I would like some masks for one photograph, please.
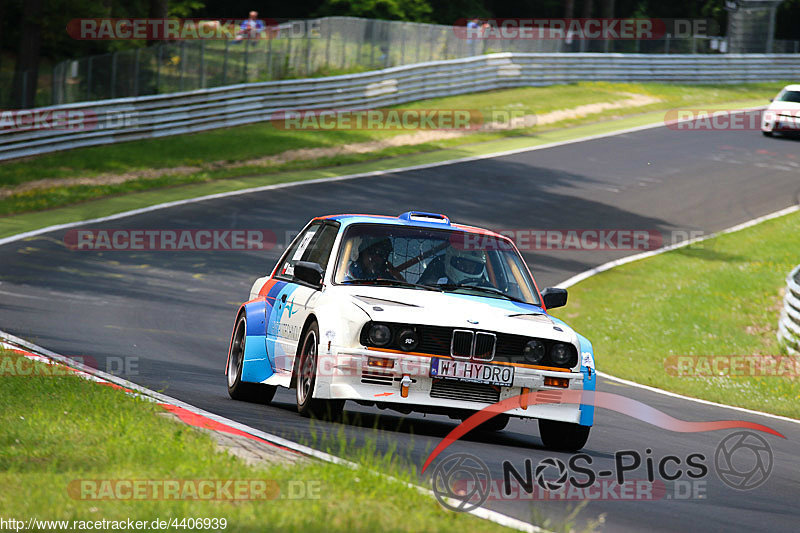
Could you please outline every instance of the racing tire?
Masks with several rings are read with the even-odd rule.
[[[767,137],[771,137],[773,136],[773,132],[771,131],[762,131],[762,134]]]
[[[541,438],[545,447],[552,450],[573,452],[579,450],[584,447],[589,437],[591,426],[584,426],[577,424],[543,419],[539,419],[539,429]]]
[[[312,322],[309,326],[303,339],[301,346],[296,384],[297,411],[303,416],[329,420],[337,420],[341,417],[345,400],[330,400],[314,398],[313,394],[316,383],[319,339],[319,329],[316,322]]]
[[[277,387],[263,384],[246,382],[241,381],[246,339],[246,317],[243,313],[237,321],[232,342],[227,371],[227,387],[229,396],[235,400],[257,403],[268,404],[274,397]]]

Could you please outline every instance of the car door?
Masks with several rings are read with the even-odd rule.
[[[288,253],[284,256],[276,274],[276,279],[284,283],[275,295],[275,299],[267,321],[268,325],[267,346],[268,353],[273,354],[274,368],[279,371],[291,371],[297,351],[303,326],[312,308],[311,304],[318,289],[294,278],[294,266],[299,260],[319,263],[325,270],[339,229],[339,223],[331,221],[312,223],[293,243]]]

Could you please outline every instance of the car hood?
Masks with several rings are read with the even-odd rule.
[[[769,105],[767,109],[774,112],[789,111],[795,112],[800,111],[800,103],[796,102],[774,101]]]
[[[458,327],[552,339],[577,344],[577,336],[571,328],[550,318],[541,307],[500,298],[415,289],[388,287],[339,287],[334,287],[347,293],[354,304],[366,312],[374,321]]]

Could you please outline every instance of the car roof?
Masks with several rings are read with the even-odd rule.
[[[800,91],[800,84],[792,84],[785,87],[784,86],[784,90],[796,91]]]
[[[468,225],[452,223],[448,217],[442,214],[416,211],[410,211],[397,216],[361,214],[339,214],[318,217],[314,220],[335,220],[341,223],[343,227],[356,223],[366,223],[399,225],[437,229],[454,230],[493,236],[508,241],[508,237],[486,229]]]

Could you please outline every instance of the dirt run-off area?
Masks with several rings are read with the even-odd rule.
[[[183,166],[153,169],[145,169],[120,173],[109,173],[88,177],[36,180],[20,184],[14,187],[0,188],[0,199],[16,194],[41,189],[86,185],[112,185],[139,179],[154,179],[166,175],[185,175],[203,171],[243,167],[270,167],[294,161],[334,157],[342,155],[375,152],[391,147],[414,145],[466,136],[476,132],[524,128],[551,125],[562,121],[581,118],[609,110],[640,107],[659,102],[660,99],[646,95],[626,93],[627,98],[613,102],[605,102],[582,105],[572,108],[554,111],[542,114],[517,117],[505,124],[491,123],[471,130],[418,130],[413,133],[401,134],[385,139],[348,144],[331,147],[310,148],[289,150],[269,156],[235,162],[221,161],[209,163],[202,166]]]

